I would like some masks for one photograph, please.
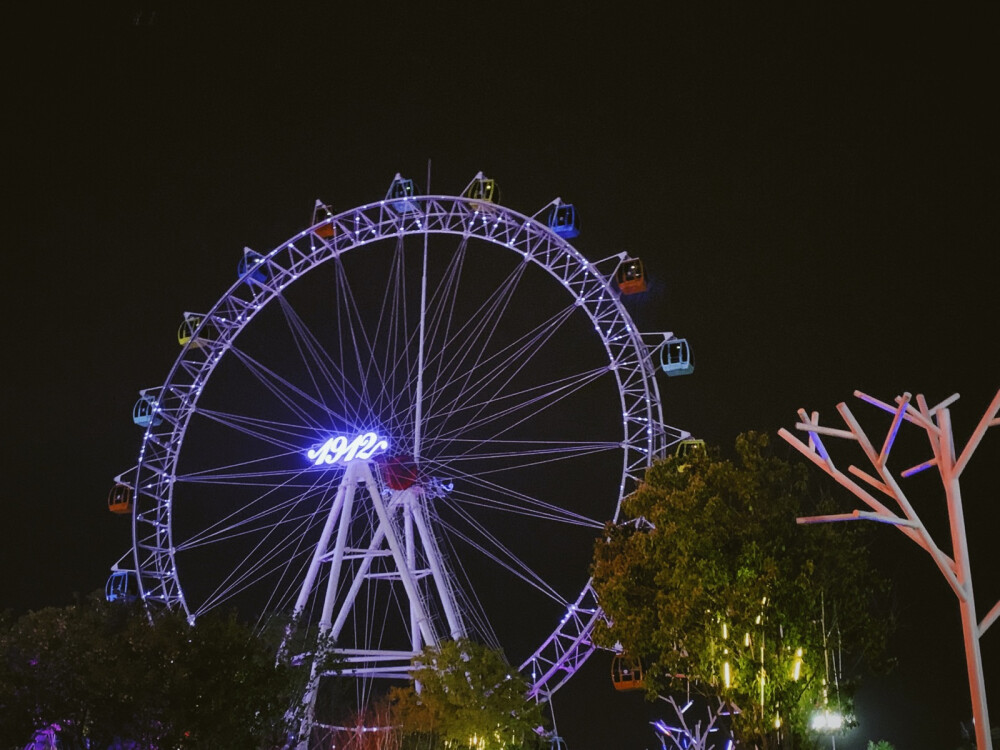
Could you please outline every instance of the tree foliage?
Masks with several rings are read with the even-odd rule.
[[[276,664],[274,644],[261,639],[232,615],[205,615],[191,627],[180,614],[161,612],[151,622],[141,604],[108,603],[96,595],[65,608],[47,608],[16,618],[6,615],[0,627],[0,748],[22,748],[36,729],[58,722],[64,741],[82,746],[85,739],[94,747],[108,747],[121,741],[137,748],[279,747],[285,737],[286,714],[302,684],[296,669]]]
[[[683,680],[724,698],[738,711],[731,719],[734,735],[747,745],[773,746],[779,733],[805,734],[809,712],[834,696],[826,683],[831,654],[824,642],[837,634],[846,651],[874,662],[882,652],[892,621],[878,609],[887,585],[871,570],[864,531],[859,525],[831,530],[829,524],[798,526],[795,517],[830,511],[828,498],[818,498],[810,488],[806,468],[770,455],[765,435],[748,433],[737,438],[735,460],[722,459],[715,449],[657,462],[647,473],[645,483],[623,504],[624,518],[595,545],[594,584],[603,608],[613,624],[595,635],[606,646],[618,643],[645,661],[647,687],[651,694],[670,692],[672,681]]]
[[[465,639],[445,642],[436,647],[427,648],[415,662],[413,675],[416,685],[394,689],[391,694],[393,714],[407,741],[404,746],[426,748],[466,748],[470,750],[525,750],[544,746],[537,730],[544,724],[541,709],[537,703],[527,700],[528,685],[522,676],[508,664],[501,653],[477,643]]]

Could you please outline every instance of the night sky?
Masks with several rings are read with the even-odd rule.
[[[935,402],[960,392],[951,414],[962,443],[1000,385],[995,308],[998,186],[997,7],[983,2],[929,14],[904,5],[893,15],[729,5],[649,11],[618,4],[614,13],[561,4],[520,12],[507,4],[371,4],[365,9],[257,13],[166,2],[85,4],[67,13],[53,8],[7,13],[5,203],[7,211],[3,463],[7,497],[0,529],[0,605],[18,611],[70,602],[73,594],[103,587],[110,565],[128,548],[128,523],[105,510],[112,477],[135,463],[141,435],[129,418],[138,389],[161,383],[177,353],[175,333],[183,311],[208,309],[229,285],[244,245],[264,252],[306,226],[317,197],[341,210],[382,198],[396,171],[423,183],[431,159],[433,192],[458,193],[480,169],[503,187],[503,203],[529,216],[557,196],[577,205],[585,231],[573,244],[592,260],[626,250],[647,262],[653,288],[631,308],[641,329],[674,331],[693,342],[696,374],[661,382],[666,422],[728,448],[740,431],[794,426],[800,406],[829,415],[858,388],[887,401],[907,390]],[[891,528],[879,529],[878,557],[897,583],[896,673],[868,682],[859,701],[860,728],[836,744],[850,750],[884,737],[903,750],[955,747],[959,722],[970,717],[956,602],[926,555]],[[559,728],[573,750],[653,747],[641,703],[616,696],[606,677],[608,658],[598,655],[555,700]],[[992,537],[1000,527],[992,468],[1000,458],[1000,434],[988,432],[964,488],[979,606],[984,613],[1000,595]],[[982,639],[995,723],[1000,723],[1000,631]],[[928,515],[941,506],[925,484]]]

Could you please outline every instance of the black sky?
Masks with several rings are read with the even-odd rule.
[[[510,5],[376,3],[360,8],[260,13],[165,2],[8,12],[5,77],[7,243],[3,303],[6,334],[3,459],[8,494],[0,534],[0,605],[18,610],[67,603],[72,594],[102,587],[110,565],[128,547],[127,526],[103,507],[112,477],[134,463],[140,435],[129,419],[137,390],[160,382],[177,354],[174,336],[182,311],[208,308],[230,283],[243,246],[266,250],[305,226],[316,197],[341,210],[381,198],[396,171],[422,181],[432,159],[434,192],[458,192],[479,169],[502,184],[505,204],[530,215],[557,195],[577,205],[585,225],[576,247],[593,259],[626,250],[646,260],[656,285],[634,312],[641,328],[676,331],[693,341],[696,375],[662,384],[667,422],[727,447],[742,430],[792,426],[799,406],[829,414],[857,388],[888,400],[907,390],[934,401],[961,392],[952,413],[963,438],[1000,385],[995,307],[998,185],[997,9],[987,2],[932,12],[901,6],[893,13],[735,5],[587,8],[560,4],[519,11]],[[888,528],[879,549],[900,585],[896,676],[868,684],[861,727],[840,748],[885,736],[908,750],[952,747],[968,706],[956,605],[928,559]],[[573,750],[653,746],[637,722],[642,709],[614,697],[596,658],[580,680],[555,697],[561,730]],[[1000,597],[991,536],[998,528],[992,468],[1000,456],[1000,435],[988,435],[966,493],[981,608]],[[982,642],[993,697],[1000,677],[1000,634],[990,631]]]

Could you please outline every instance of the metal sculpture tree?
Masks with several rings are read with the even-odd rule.
[[[956,454],[949,408],[959,397],[957,393],[930,408],[922,394],[916,396],[914,405],[909,392],[895,398],[895,407],[855,390],[856,398],[894,415],[881,447],[878,451],[845,403],[838,404],[837,409],[847,426],[847,430],[819,425],[819,413],[799,410],[800,421],[794,426],[809,435],[806,442],[784,429],[778,431],[784,439],[863,502],[870,510],[855,509],[852,513],[799,518],[799,524],[856,520],[870,520],[893,525],[928,553],[959,600],[977,746],[981,750],[993,750],[980,648],[980,638],[1000,614],[1000,601],[977,623],[977,617],[960,485],[960,477],[988,428],[1000,425],[1000,390],[995,396],[962,450]],[[904,420],[925,431],[932,451],[932,458],[897,473],[903,479],[936,466],[940,476],[947,504],[952,552],[950,556],[935,542],[887,465],[898,432]],[[877,477],[850,464],[846,474],[838,468],[824,445],[822,436],[857,441],[875,471]],[[894,511],[858,483],[859,479],[896,503],[900,512]]]

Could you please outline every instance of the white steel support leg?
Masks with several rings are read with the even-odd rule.
[[[417,623],[425,643],[437,645],[437,638],[433,632],[412,571],[407,566],[404,551],[399,542],[389,514],[379,493],[370,467],[367,463],[359,462],[363,476],[369,487],[373,505],[379,520],[379,524],[384,530],[386,540],[400,575],[401,582],[411,605],[417,608]]]
[[[321,634],[326,634],[330,629],[332,613],[336,602],[337,589],[339,585],[344,553],[351,526],[354,496],[357,488],[357,472],[353,464],[349,464],[341,485],[344,490],[345,497],[335,544],[319,628]]]
[[[452,639],[466,638],[466,633],[463,622],[460,617],[456,601],[450,579],[446,574],[437,541],[427,523],[429,516],[425,505],[426,495],[421,492],[419,497],[420,507],[415,510],[413,517],[420,535],[428,562],[446,617]]]
[[[375,553],[384,541],[384,530],[378,529],[372,538],[364,558],[355,574],[354,580],[342,603],[337,615],[329,631],[329,637],[334,643],[338,639],[353,606],[357,595],[375,558]]]
[[[341,512],[346,495],[345,481],[348,472],[346,472],[338,488],[334,503],[326,520],[307,572],[293,611],[296,617],[301,614],[305,607],[311,594],[323,557],[327,554],[330,538],[337,518]]]
[[[402,511],[404,515],[404,531],[406,539],[406,547],[407,565],[411,571],[416,569],[416,541],[414,537],[413,506],[413,494],[408,494],[402,506]],[[422,647],[419,628],[417,611],[411,604],[409,609],[410,621],[411,649],[415,653],[419,653]]]
[[[329,632],[330,639],[336,641],[348,617],[360,588],[382,542],[388,543],[412,608],[416,610],[417,627],[425,643],[436,645],[439,640],[431,628],[422,599],[419,595],[412,571],[406,569],[399,544],[395,537],[395,533],[388,521],[389,510],[395,511],[396,507],[405,503],[407,490],[394,498],[391,507],[387,510],[379,497],[376,506],[376,512],[380,517],[380,521],[370,543],[366,554],[360,565],[350,589],[342,603],[338,615]],[[386,521],[381,521],[384,514]]]
[[[352,465],[348,465],[338,487],[337,496],[325,523],[296,605],[295,614],[301,614],[313,589],[321,562],[327,557],[330,538],[335,519],[339,516],[340,521],[322,615],[319,627],[319,636],[313,655],[309,678],[303,698],[303,714],[300,732],[301,739],[297,750],[308,750],[309,733],[314,721],[320,674],[320,667],[329,650],[324,637],[330,628],[330,614],[332,610],[341,568],[346,537],[350,526],[354,496],[357,486],[356,471]]]
[[[388,546],[392,578],[401,584],[409,603],[401,615],[409,618],[410,654],[416,655],[424,645],[437,645],[440,639],[430,619],[429,602],[424,598],[436,594],[451,637],[457,639],[467,636],[454,588],[435,536],[426,498],[419,485],[397,493],[386,504],[371,464],[363,460],[354,460],[347,464],[303,584],[296,607],[297,613],[305,610],[324,564],[330,565],[319,628],[322,639],[316,648],[308,685],[303,701],[302,739],[297,750],[308,750],[308,734],[315,720],[315,704],[320,681],[324,674],[323,659],[328,653],[342,651],[346,658],[358,665],[347,672],[362,677],[379,676],[387,671],[383,665],[393,662],[401,664],[395,673],[408,669],[406,651],[339,644],[342,633],[366,581],[372,580],[372,567],[376,560],[385,560]],[[361,541],[351,536],[358,514],[366,514],[373,510],[375,516],[365,550],[351,549]],[[345,592],[343,586],[347,559],[354,559],[353,579]],[[418,585],[419,577],[430,574],[434,581],[433,587]]]

